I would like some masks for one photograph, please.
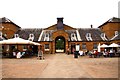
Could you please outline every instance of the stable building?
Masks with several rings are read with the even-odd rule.
[[[97,47],[99,43],[102,44],[109,44],[113,42],[120,44],[120,19],[114,17],[110,19],[106,22],[97,28],[93,28],[91,24],[91,28],[75,28],[68,25],[64,24],[62,16],[61,18],[57,18],[57,24],[55,24],[47,28],[28,28],[24,29],[18,26],[11,21],[8,21],[7,22],[6,24],[5,21],[4,22],[4,26],[2,22],[1,21],[2,27],[2,32],[1,32],[4,37],[5,35],[3,34],[8,33],[8,34],[5,34],[10,36],[9,33],[12,33],[13,31],[12,37],[19,37],[24,39],[29,40],[40,43],[42,46],[42,50],[43,48],[44,53],[53,53],[51,54],[58,53],[65,53],[67,50],[69,48],[72,54],[73,47],[74,48],[76,48],[76,45],[79,49],[80,50],[84,51],[91,50],[97,50]],[[33,50],[36,51],[37,51],[37,46],[33,46]],[[6,27],[10,29],[6,32],[4,28],[5,28],[7,24],[8,26]],[[22,50],[26,47],[21,47],[20,50]],[[3,20],[9,20],[5,18],[5,19]],[[6,37],[7,39],[11,37]],[[11,23],[11,27],[10,25]],[[9,24],[8,23],[9,22]]]

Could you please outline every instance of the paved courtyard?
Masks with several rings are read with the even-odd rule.
[[[69,55],[61,53],[57,54],[45,54],[45,60],[37,60],[36,57],[26,58],[17,59],[15,58],[3,58],[2,61],[2,77],[5,78],[118,78],[118,58],[102,58],[104,57],[98,58],[88,58],[88,56],[79,57],[78,59],[73,58],[73,55]]]

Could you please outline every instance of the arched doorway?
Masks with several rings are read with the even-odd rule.
[[[62,36],[58,36],[57,38],[56,36],[55,43],[55,52],[58,53],[64,53],[65,51],[66,46],[64,45],[66,45],[65,38]]]

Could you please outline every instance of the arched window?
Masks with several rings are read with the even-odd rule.
[[[115,31],[115,36],[118,36],[118,31]]]
[[[29,34],[29,40],[32,41],[34,40],[34,34]]]
[[[45,34],[44,41],[49,41],[49,33],[43,33]]]
[[[75,33],[71,33],[71,41],[77,41],[77,39]]]
[[[104,41],[107,40],[105,33],[101,33],[101,37]]]
[[[86,38],[88,41],[92,41],[91,34],[92,33],[88,33],[86,34]]]

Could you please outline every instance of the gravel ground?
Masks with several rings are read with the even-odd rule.
[[[2,63],[0,63],[0,67],[2,64],[2,78],[118,78],[118,58],[102,58],[104,57],[98,58],[89,58],[88,56],[84,56],[80,57],[77,59],[73,58],[73,55],[69,55],[61,53],[57,54],[45,54],[45,60],[37,60],[37,58],[36,57],[24,58],[19,59],[13,58],[4,58],[2,59]]]

